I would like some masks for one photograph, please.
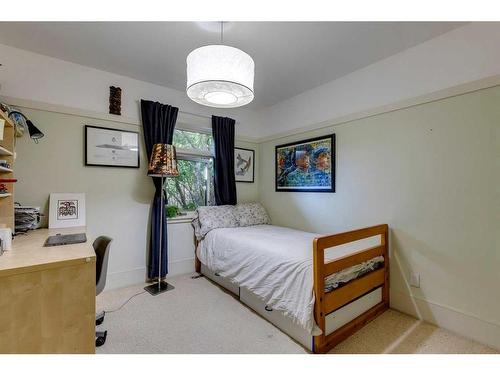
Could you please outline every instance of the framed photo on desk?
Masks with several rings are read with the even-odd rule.
[[[49,212],[49,228],[56,228],[79,227],[86,226],[85,199],[85,193],[50,193]]]

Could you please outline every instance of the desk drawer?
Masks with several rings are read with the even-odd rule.
[[[4,277],[0,277],[0,353],[32,354],[37,353],[50,353],[85,354],[95,353],[95,261],[66,267],[59,267],[32,272],[22,273]]]

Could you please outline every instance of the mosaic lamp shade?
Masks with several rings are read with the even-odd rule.
[[[150,160],[148,168],[148,176],[155,177],[175,177],[179,176],[179,172],[177,168],[176,150],[174,146],[169,144],[155,144],[152,151]]]

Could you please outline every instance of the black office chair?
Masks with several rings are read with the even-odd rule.
[[[100,236],[94,241],[93,245],[96,255],[96,296],[102,292],[105,288],[107,271],[108,262],[110,247],[112,239],[106,236]],[[105,343],[107,335],[107,331],[96,331],[96,347],[102,346]],[[96,314],[96,325],[100,325],[104,320],[105,312],[103,311]]]

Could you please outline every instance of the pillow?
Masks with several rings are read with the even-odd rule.
[[[235,206],[235,214],[240,226],[246,226],[266,224],[270,224],[270,219],[264,207],[259,203],[243,203]]]
[[[193,221],[193,225],[195,228],[195,233],[198,239],[202,238],[211,230],[219,228],[229,228],[238,226],[238,221],[236,218],[234,211],[234,206],[228,205],[221,206],[206,206],[198,207],[197,212],[197,217]],[[196,226],[199,226],[198,233],[196,233]]]
[[[197,240],[201,240],[203,236],[201,234],[201,228],[197,211],[195,211],[194,217],[191,223],[194,229],[194,233]]]

